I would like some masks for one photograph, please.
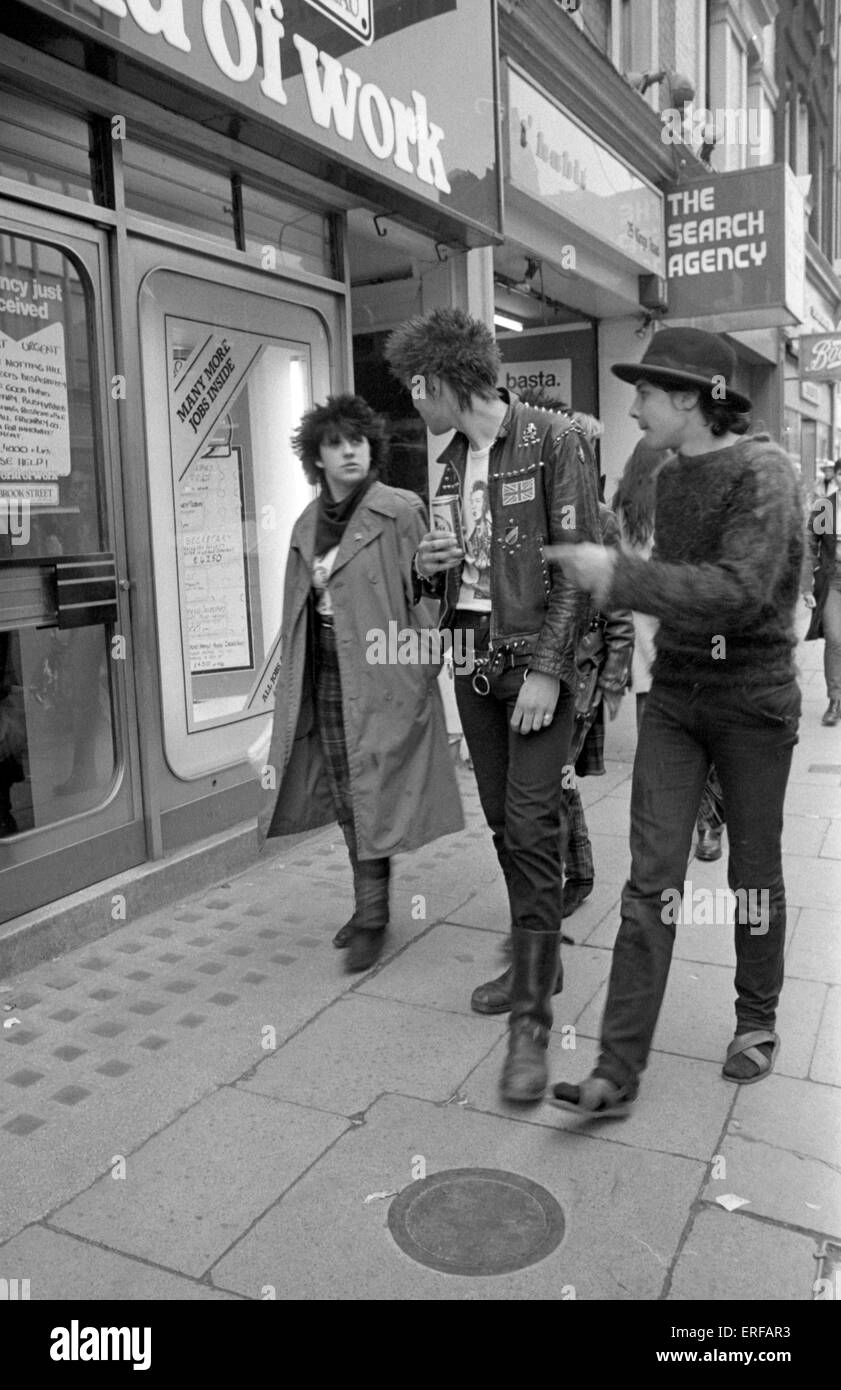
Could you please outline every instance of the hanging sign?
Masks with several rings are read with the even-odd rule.
[[[666,190],[666,259],[670,321],[691,318],[715,320],[708,325],[715,331],[772,327],[799,323],[803,317],[804,255],[804,203],[791,171],[781,165],[736,170],[683,183]]]
[[[800,381],[814,381],[841,380],[841,333],[834,332],[812,335],[804,335],[800,337]]]

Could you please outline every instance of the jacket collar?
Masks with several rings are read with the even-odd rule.
[[[372,484],[349,521],[341,541],[333,572],[342,565],[360,548],[382,530],[382,517],[395,518],[396,508],[393,490],[378,481]],[[313,560],[318,507],[318,499],[314,499],[303,512],[295,525],[289,549],[297,549],[309,567]]]
[[[498,387],[496,392],[506,405],[506,412],[500,424],[496,438],[497,440],[504,439],[508,434],[512,426],[515,410],[520,404],[520,399],[516,393],[510,391],[506,388]],[[436,461],[445,463],[450,462],[456,463],[464,459],[469,448],[469,441],[466,435],[461,432],[457,431],[451,440],[444,448]]]

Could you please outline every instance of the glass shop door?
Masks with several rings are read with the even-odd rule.
[[[0,922],[108,876],[144,859],[143,826],[135,810],[137,783],[126,742],[126,673],[131,661],[129,614],[119,583],[122,555],[117,523],[119,478],[115,429],[107,386],[113,371],[107,297],[107,246],[102,232],[46,213],[0,202]]]
[[[291,447],[291,436],[305,410],[342,385],[346,372],[344,297],[336,288],[263,275],[241,266],[220,266],[199,256],[139,239],[132,241],[137,272],[143,396],[146,422],[165,760],[174,783],[162,791],[176,805],[180,787],[246,762],[248,748],[269,726],[280,668],[280,630],[284,574],[292,527],[314,494]]]

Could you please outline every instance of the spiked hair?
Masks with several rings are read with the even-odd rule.
[[[324,442],[333,443],[342,437],[353,440],[364,436],[369,442],[371,454],[371,470],[381,472],[387,460],[388,448],[384,419],[373,411],[362,397],[349,394],[328,397],[325,403],[309,410],[302,418],[291,440],[292,448],[301,461],[307,480],[315,487],[323,480],[323,471],[318,465],[321,447]]]
[[[385,355],[393,375],[405,384],[419,378],[421,383],[432,376],[443,378],[454,392],[461,410],[469,410],[473,396],[486,400],[496,398],[496,385],[501,359],[494,336],[485,323],[469,316],[462,309],[435,309],[425,316],[414,316],[389,336],[385,348]]]

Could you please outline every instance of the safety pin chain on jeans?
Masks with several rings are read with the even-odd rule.
[[[500,675],[509,667],[514,670],[519,664],[511,647],[499,647],[493,654],[489,651],[487,655],[476,657],[471,682],[472,687],[477,695],[486,696],[491,693],[490,677]]]

